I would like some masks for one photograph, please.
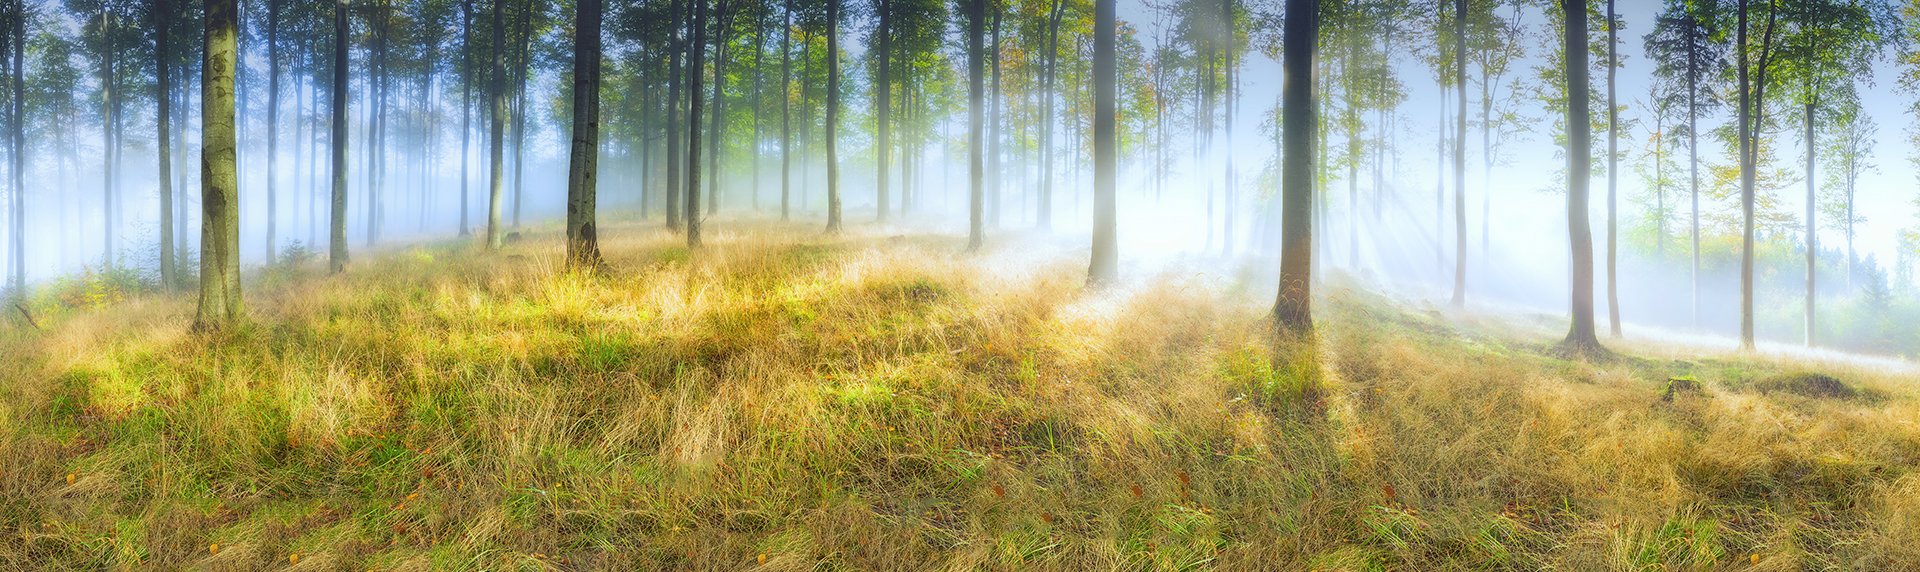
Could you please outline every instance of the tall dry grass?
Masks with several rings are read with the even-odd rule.
[[[252,324],[211,338],[187,332],[187,297],[145,296],[47,318],[47,332],[0,328],[0,569],[394,569],[989,570],[1912,569],[1920,566],[1920,407],[1908,379],[1873,369],[1627,346],[1620,360],[1593,365],[1555,360],[1535,330],[1396,304],[1333,279],[1318,345],[1273,348],[1261,297],[1242,280],[1168,269],[1109,293],[1084,292],[1079,254],[1017,247],[967,258],[953,239],[856,233],[830,239],[794,226],[738,226],[691,254],[665,232],[610,228],[606,273],[565,274],[556,239],[537,237],[495,256],[448,244],[395,251],[331,278],[308,268],[279,268],[255,281]],[[1813,396],[1795,376],[1810,368],[1839,380],[1851,395]]]

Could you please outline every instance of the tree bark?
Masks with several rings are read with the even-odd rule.
[[[505,73],[502,53],[505,49],[503,6],[506,0],[494,0],[492,19],[492,38],[490,86],[490,164],[489,169],[490,189],[487,234],[487,245],[490,250],[498,250],[504,245],[504,233],[501,227],[504,171],[503,153],[506,96],[504,82]]]
[[[686,67],[689,105],[687,138],[687,185],[685,189],[685,204],[687,244],[690,248],[698,248],[702,246],[700,231],[701,215],[700,205],[699,164],[701,145],[699,121],[701,117],[703,92],[702,79],[704,51],[706,40],[707,0],[691,0],[693,5],[691,24],[693,32]],[[719,96],[716,90],[715,99]]]
[[[13,154],[12,179],[12,221],[11,292],[16,299],[22,299],[26,296],[25,229],[26,224],[25,199],[25,172],[27,168],[27,143],[24,135],[26,87],[24,79],[24,56],[26,40],[24,0],[16,0],[13,4],[14,17],[11,32],[13,36],[11,60],[13,96],[11,133]],[[170,255],[171,250],[163,246],[163,257]],[[166,219],[166,203],[163,202],[162,219]]]
[[[1689,55],[1687,64],[1689,163],[1690,175],[1690,234],[1692,263],[1690,276],[1692,289],[1692,315],[1694,328],[1700,327],[1700,305],[1701,291],[1699,274],[1701,265],[1700,242],[1700,200],[1699,191],[1698,124],[1700,87],[1698,83],[1698,63],[1696,58]],[[1692,9],[1688,9],[1686,18],[1689,49],[1698,44],[1697,27]]]
[[[470,195],[469,184],[471,178],[469,164],[471,155],[473,66],[472,61],[472,22],[473,0],[462,0],[460,7],[462,18],[462,127],[460,173],[460,213],[458,233],[460,237],[470,237],[469,202]]]
[[[1319,9],[1317,0],[1286,0],[1283,35],[1282,135],[1283,147],[1281,182],[1282,225],[1281,279],[1274,312],[1279,330],[1286,335],[1304,336],[1312,333],[1312,284],[1315,132],[1317,128],[1317,106],[1314,79]]]
[[[1805,345],[1813,348],[1816,344],[1816,267],[1818,247],[1817,228],[1815,208],[1816,196],[1815,174],[1816,132],[1815,119],[1816,103],[1810,99],[1804,106],[1804,119],[1806,150],[1806,199],[1805,206],[1806,228],[1805,328]]]
[[[985,91],[983,78],[985,7],[988,0],[970,0],[968,4],[967,57],[969,96],[969,231],[968,252],[978,251],[984,244],[984,221],[985,215],[983,113]]]
[[[889,183],[889,162],[891,150],[892,95],[891,82],[891,69],[893,62],[893,53],[890,47],[892,17],[888,0],[875,0],[875,10],[879,14],[874,47],[877,59],[877,76],[874,83],[877,94],[875,110],[877,117],[877,137],[874,149],[877,167],[876,179],[877,201],[877,221],[887,222],[890,208]]]
[[[840,0],[826,0],[827,26],[827,52],[828,77],[826,99],[825,130],[826,161],[828,192],[828,214],[827,233],[838,233],[842,228],[842,204],[839,186],[839,173],[837,137],[840,101],[840,75],[838,40],[840,13]]]
[[[116,203],[115,168],[117,164],[115,156],[117,143],[114,139],[114,116],[117,110],[115,86],[114,53],[112,22],[108,6],[103,2],[100,13],[102,46],[100,67],[102,96],[103,176],[103,195],[105,240],[104,247],[103,266],[112,268],[115,264],[117,215]]]
[[[1095,0],[1094,19],[1093,89],[1094,93],[1093,142],[1094,214],[1091,262],[1089,272],[1089,284],[1096,287],[1110,285],[1118,280],[1116,173],[1116,51],[1116,0]]]
[[[670,28],[673,37],[669,44],[669,62],[667,71],[668,87],[666,126],[667,166],[666,170],[667,184],[665,196],[667,226],[671,231],[681,230],[679,195],[681,188],[681,169],[684,151],[680,116],[683,74],[682,69],[682,52],[685,47],[685,24],[688,20],[683,13],[683,1],[688,3],[699,0],[670,0],[671,21]]]
[[[1222,7],[1223,81],[1222,105],[1224,118],[1223,126],[1226,143],[1223,148],[1223,181],[1222,200],[1223,204],[1222,255],[1232,257],[1235,241],[1235,228],[1237,208],[1236,182],[1233,159],[1235,149],[1233,135],[1236,100],[1235,57],[1236,49],[1235,40],[1233,0],[1223,0]]]
[[[985,55],[989,61],[991,85],[988,106],[991,136],[988,143],[987,158],[987,211],[985,225],[998,229],[1001,220],[1003,195],[1002,179],[1003,143],[1006,137],[1002,120],[1001,39],[1001,28],[1004,10],[997,4],[998,0],[982,0],[992,4],[991,42]]]
[[[1453,151],[1454,198],[1456,251],[1452,304],[1457,308],[1466,306],[1466,251],[1467,247],[1465,146],[1468,132],[1467,118],[1468,108],[1466,90],[1466,20],[1467,0],[1455,0],[1455,48],[1454,77],[1456,101],[1455,133]]]
[[[712,110],[708,113],[710,124],[706,162],[708,171],[706,213],[710,216],[717,213],[721,190],[720,160],[724,150],[726,63],[730,54],[727,38],[731,24],[731,6],[723,0],[715,0],[716,4],[708,17],[714,22],[711,42],[714,46]]]
[[[332,122],[330,138],[331,148],[330,168],[332,173],[329,268],[332,273],[344,272],[348,260],[348,248],[346,234],[346,220],[348,211],[347,192],[348,95],[348,68],[349,18],[350,0],[338,0],[333,14],[334,34],[330,108]]]
[[[1566,61],[1567,114],[1565,120],[1567,132],[1568,214],[1572,261],[1571,310],[1571,328],[1560,348],[1574,355],[1589,355],[1604,352],[1597,339],[1593,302],[1593,249],[1588,209],[1591,169],[1590,78],[1587,36],[1587,0],[1561,0],[1565,21],[1563,44]]]
[[[205,40],[202,87],[202,206],[203,210],[199,305],[194,327],[199,330],[218,329],[238,321],[242,314],[238,233],[239,214],[236,154],[234,87],[237,55],[238,9],[236,0],[207,0],[205,4]]]
[[[573,129],[569,166],[567,220],[569,265],[577,269],[598,267],[601,262],[596,230],[597,173],[600,104],[602,0],[577,0],[574,64]]]
[[[156,72],[155,76],[156,132],[155,142],[157,163],[156,181],[160,203],[160,268],[162,289],[173,289],[178,280],[174,247],[175,222],[170,214],[173,210],[174,194],[172,185],[170,132],[171,133],[172,89],[170,64],[172,55],[169,34],[175,18],[170,0],[154,0],[152,7],[154,31]]]
[[[1618,125],[1616,76],[1618,65],[1618,49],[1616,11],[1616,0],[1607,0],[1608,59],[1607,70],[1608,171],[1607,208],[1607,292],[1609,307],[1609,330],[1611,338],[1622,338],[1622,331],[1618,292],[1617,269],[1618,250],[1617,245],[1618,224],[1617,219],[1617,192],[1619,163],[1617,147]]]
[[[269,88],[267,114],[268,141],[266,163],[266,187],[267,209],[266,239],[267,257],[269,261],[277,259],[276,239],[278,213],[277,180],[276,176],[278,132],[278,118],[280,90],[280,76],[279,29],[281,0],[268,0],[267,42],[269,77]]]
[[[782,115],[781,138],[781,190],[780,209],[782,222],[791,219],[792,129],[791,91],[793,87],[791,57],[791,29],[793,25],[794,0],[785,0],[784,5],[781,44],[782,65],[781,100]]]

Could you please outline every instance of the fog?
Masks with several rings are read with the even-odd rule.
[[[1479,83],[1470,86],[1465,252],[1456,252],[1451,157],[1440,145],[1453,128],[1452,102],[1437,86],[1416,33],[1390,66],[1405,91],[1403,102],[1367,119],[1364,135],[1387,144],[1359,164],[1355,180],[1341,166],[1328,166],[1315,234],[1317,267],[1408,298],[1440,301],[1450,297],[1455,257],[1466,256],[1468,308],[1564,313],[1571,279],[1562,155],[1553,133],[1558,119],[1535,95],[1557,87],[1542,78],[1556,41],[1543,12],[1515,8],[1525,54],[1491,93],[1520,119],[1488,146],[1481,133]],[[1250,49],[1240,66],[1231,125],[1209,111],[1211,129],[1198,126],[1194,98],[1170,103],[1164,140],[1150,126],[1120,149],[1120,253],[1126,275],[1141,280],[1172,267],[1197,268],[1271,285],[1276,235],[1274,110],[1278,107],[1279,63],[1260,49]],[[158,265],[161,220],[152,83],[147,75],[120,81],[135,94],[122,113],[118,159],[108,160],[98,75],[83,50],[72,50],[67,64],[82,72],[64,93],[38,96],[72,103],[70,113],[30,109],[24,219],[25,255],[27,281],[36,286],[110,266],[150,274]],[[387,95],[386,131],[377,156],[367,153],[374,97],[364,68],[372,53],[356,44],[349,126],[347,234],[355,251],[451,240],[486,223],[488,153],[484,101],[476,95],[464,162],[458,57],[422,60],[438,71]],[[1619,197],[1619,312],[1627,324],[1699,335],[1731,334],[1737,326],[1737,260],[1727,259],[1717,226],[1696,286],[1690,263],[1684,181],[1666,196],[1670,217],[1664,241],[1648,245],[1646,153],[1654,137],[1646,104],[1654,73],[1643,38],[1660,6],[1650,0],[1623,1]],[[257,266],[294,252],[312,252],[325,235],[329,137],[318,68],[298,53],[282,74],[276,156],[268,156],[268,58],[257,19],[248,18],[240,81],[242,263]],[[1901,70],[1888,50],[1859,87],[1861,107],[1878,125],[1872,169],[1859,182],[1858,270],[1845,274],[1842,229],[1822,218],[1819,232],[1823,261],[1818,291],[1822,300],[1852,300],[1868,279],[1901,293],[1913,286],[1898,236],[1915,224],[1905,92],[1895,88]],[[1041,177],[1032,117],[1010,111],[1033,101],[1010,94],[1001,104],[1011,143],[1002,150],[988,238],[1000,248],[1020,248],[1014,240],[1083,245],[1091,227],[1092,188],[1083,106],[1058,102],[1053,213],[1045,222],[1037,215]],[[550,230],[564,213],[570,80],[564,45],[570,31],[563,10],[531,40],[541,45],[526,83],[524,135],[507,134],[504,221],[514,229]],[[919,118],[924,143],[895,151],[891,188],[900,211],[884,224],[887,232],[965,235],[967,226],[966,108],[963,81],[936,84],[930,114]],[[780,217],[781,144],[775,105],[729,124],[710,227]],[[879,224],[867,25],[841,27],[845,79],[840,132],[840,187],[850,224]],[[664,224],[663,131],[652,131],[645,116],[610,113],[604,130],[639,121],[640,139],[603,138],[600,171],[601,219],[609,223]],[[807,74],[797,81],[791,217],[799,223],[822,224],[828,187],[819,112],[820,84]],[[1803,254],[1804,179],[1795,167],[1804,147],[1789,116],[1770,133],[1769,158],[1787,173],[1760,190],[1790,220],[1760,232],[1768,247]],[[192,253],[198,244],[198,83],[185,82],[175,112],[180,144],[173,151],[180,245]],[[1794,343],[1804,280],[1791,264],[1768,264],[1760,270],[1761,338]],[[1135,44],[1149,50],[1172,42],[1174,23],[1163,8],[1123,1],[1119,10]],[[1605,168],[1595,170],[1592,199],[1600,316],[1607,315],[1608,180]],[[31,18],[36,34],[80,38],[90,32],[79,16],[45,3]],[[1721,182],[1702,184],[1703,225],[1737,208]],[[641,44],[610,41],[606,66],[623,66],[642,57]],[[1702,170],[1729,164],[1732,155],[1718,139],[1702,139]],[[602,89],[637,99],[668,86],[643,79]],[[56,56],[41,43],[27,52],[29,80]],[[1722,127],[1732,115],[1723,107],[1705,116],[1705,126]],[[1604,110],[1603,74],[1596,74],[1595,111]],[[1326,144],[1337,151],[1347,136],[1330,127]],[[1167,148],[1164,172],[1151,164],[1160,146]],[[947,73],[964,74],[945,45]],[[1605,153],[1606,131],[1596,129],[1596,153]],[[1499,148],[1490,170],[1483,170],[1487,147]],[[1771,102],[1775,115],[1791,114],[1784,102]],[[1268,33],[1256,19],[1248,38]],[[1083,88],[1062,83],[1067,100]]]

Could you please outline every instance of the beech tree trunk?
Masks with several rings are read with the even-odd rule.
[[[195,324],[197,330],[220,329],[241,319],[242,308],[239,266],[239,213],[236,151],[234,89],[237,55],[238,17],[237,0],[205,0],[205,37],[202,85],[202,205],[203,213],[199,303]]]

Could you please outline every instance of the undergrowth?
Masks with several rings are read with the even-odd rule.
[[[605,273],[563,273],[557,239],[539,234],[496,255],[457,245],[422,246],[376,257],[332,278],[303,258],[264,269],[250,294],[251,323],[215,336],[188,333],[191,296],[142,293],[85,299],[41,320],[46,330],[0,326],[0,569],[390,569],[1001,570],[1910,569],[1920,565],[1920,407],[1900,376],[1841,364],[1792,364],[1735,355],[1696,357],[1629,345],[1604,364],[1561,361],[1535,335],[1457,322],[1338,285],[1323,303],[1317,345],[1274,347],[1262,305],[1237,295],[1244,288],[1169,270],[1115,292],[1084,292],[1080,258],[1007,251],[961,257],[962,243],[941,238],[823,237],[767,224],[714,238],[698,253],[653,229],[613,228]],[[1697,389],[1662,399],[1677,378]]]

